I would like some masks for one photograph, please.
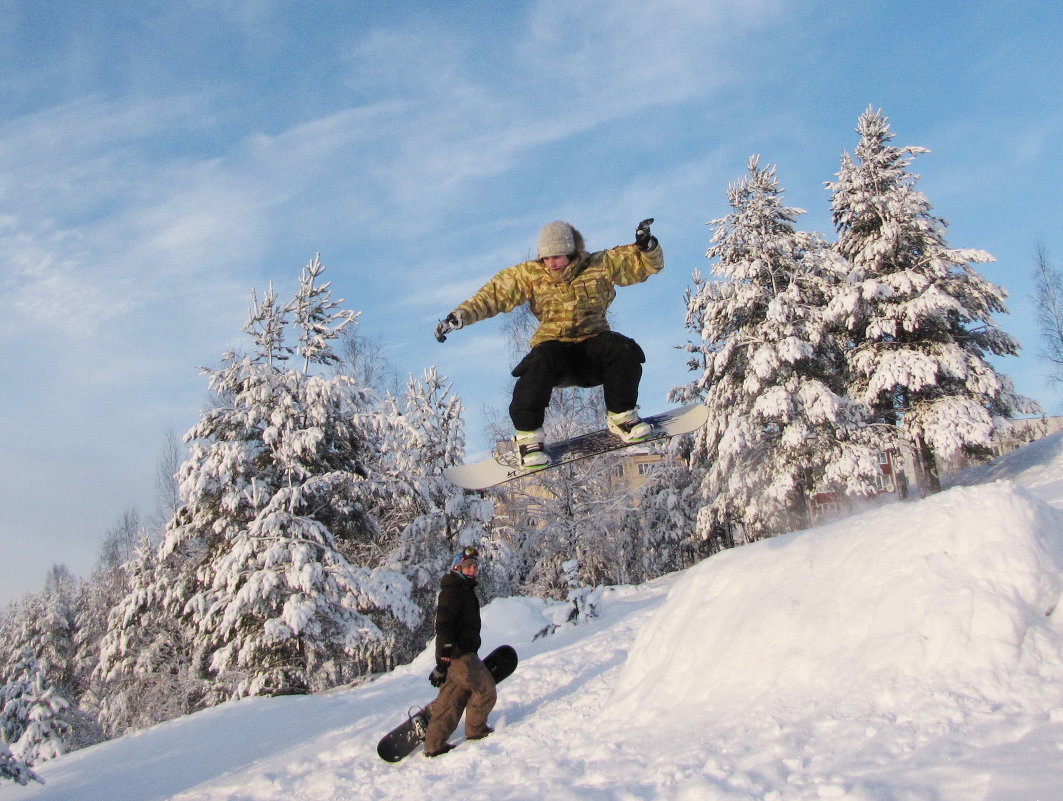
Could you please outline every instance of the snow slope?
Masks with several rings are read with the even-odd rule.
[[[602,615],[588,625],[563,627],[551,637],[532,639],[559,609],[538,599],[499,599],[485,609],[485,649],[510,641],[521,654],[522,665],[501,687],[491,739],[467,744],[434,761],[416,754],[393,766],[375,757],[375,740],[400,719],[409,705],[431,699],[428,651],[411,664],[361,686],[318,696],[247,700],[206,711],[43,764],[38,769],[47,785],[0,786],[0,799],[51,799],[67,801],[229,801],[447,798],[723,801],[785,799],[1058,801],[1063,795],[1063,611],[1055,612],[1063,586],[1063,435],[1057,435],[956,479],[957,486],[925,501],[886,507],[840,522],[726,552],[680,574],[637,587],[610,588],[602,596]]]

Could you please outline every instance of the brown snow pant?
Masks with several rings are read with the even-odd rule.
[[[480,737],[486,733],[487,719],[496,702],[496,689],[494,679],[475,653],[460,655],[451,662],[446,679],[437,697],[430,705],[431,715],[425,742],[425,753],[438,752],[459,723],[462,713],[466,712],[465,732],[468,738]]]

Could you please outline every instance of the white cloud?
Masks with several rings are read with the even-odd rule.
[[[79,244],[65,242],[66,237],[60,232],[31,232],[24,230],[17,220],[9,216],[0,230],[0,271],[4,275],[0,293],[6,312],[0,319],[0,342],[31,334],[62,338],[68,336],[81,339],[91,335],[97,328],[130,308],[131,300],[128,293],[110,291],[80,267],[73,255]]]
[[[497,321],[458,333],[443,347],[430,337],[436,320],[501,268],[530,256],[539,226],[548,219],[572,219],[598,248],[626,239],[642,214],[656,216],[669,263],[665,273],[617,300],[618,326],[655,351],[649,371],[680,382],[659,352],[685,338],[672,312],[694,266],[704,266],[708,219],[724,211],[726,183],[740,177],[747,157],[767,143],[794,204],[814,209],[841,150],[854,144],[851,128],[868,92],[891,97],[868,79],[897,71],[881,53],[871,65],[853,59],[875,26],[897,18],[895,11],[838,11],[827,3],[799,6],[785,0],[560,0],[494,5],[489,14],[460,16],[441,4],[336,11],[290,24],[308,10],[270,0],[225,11],[198,0],[189,9],[141,10],[129,17],[96,12],[103,33],[87,26],[72,35],[92,70],[15,63],[2,85],[20,89],[20,103],[0,111],[0,354],[8,370],[0,391],[23,417],[34,407],[33,391],[50,393],[58,419],[87,408],[86,398],[137,396],[136,410],[161,421],[175,416],[173,396],[201,397],[206,385],[195,369],[240,340],[249,291],[274,279],[280,290],[319,249],[338,293],[366,312],[366,334],[380,336],[412,372],[436,362],[467,398],[506,393],[508,358]],[[962,82],[943,91],[962,116],[927,103],[933,131],[960,120],[948,139],[898,132],[905,141],[937,149],[927,164],[957,187],[951,196],[930,195],[944,215],[969,220],[976,207],[1033,241],[1006,217],[1041,191],[1022,224],[1052,226],[1051,180],[1034,185],[1007,174],[1040,162],[1049,172],[1052,117],[1032,103],[1017,130],[1010,114],[993,121],[985,91],[964,91]],[[893,96],[936,98],[934,82],[897,86]],[[820,139],[851,97],[861,98],[825,145]],[[32,392],[15,367],[19,358],[40,364]],[[915,26],[911,42],[950,43]],[[128,424],[128,407],[116,405],[116,430]],[[69,102],[37,100],[45,77],[52,96]],[[953,50],[948,64],[979,58]],[[1002,255],[992,240],[969,243]],[[814,163],[798,180],[793,163]],[[29,456],[9,454],[13,471]],[[59,44],[46,52],[73,59]]]
[[[740,75],[745,64],[733,44],[744,39],[748,33],[778,17],[787,4],[778,0],[754,0],[737,4],[728,0],[677,0],[650,3],[601,0],[543,0],[532,14],[528,39],[520,46],[522,64],[540,79],[542,90],[556,89],[555,98],[544,97],[542,102],[564,107],[566,101],[572,113],[608,119],[635,113],[658,104],[678,102],[694,94],[703,94]]]

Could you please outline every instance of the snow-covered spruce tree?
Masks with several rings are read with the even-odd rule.
[[[207,683],[197,675],[192,663],[193,633],[178,616],[167,612],[169,594],[178,583],[178,565],[194,568],[192,564],[172,557],[164,562],[158,559],[158,548],[146,534],[123,567],[125,592],[111,607],[107,624],[99,634],[98,660],[93,674],[92,697],[99,721],[107,735],[114,737],[189,713],[200,707],[208,691]]]
[[[43,782],[27,763],[15,757],[11,752],[6,743],[0,740],[0,780],[7,780],[15,782],[21,785],[25,785],[32,781]]]
[[[57,565],[51,569],[45,591],[40,593],[29,593],[11,606],[6,617],[3,655],[18,663],[27,649],[33,654],[39,668],[45,672],[49,686],[54,686],[67,696],[74,697],[77,691],[77,681],[73,673],[74,654],[75,620],[74,600],[77,584],[66,569]],[[11,671],[0,666],[0,679],[7,677]]]
[[[26,647],[14,662],[13,677],[0,690],[0,735],[18,758],[31,765],[52,759],[67,752],[74,729],[69,711],[72,704],[55,689],[48,685],[43,671],[31,648]]]
[[[690,458],[694,441],[693,435],[684,435],[656,445],[664,457],[651,471],[634,495],[632,502],[618,518],[615,528],[617,541],[626,543],[623,553],[625,560],[624,583],[641,583],[687,567],[733,544],[699,537],[696,524],[698,511],[702,504],[701,487],[704,469],[696,465],[692,467]]]
[[[197,656],[214,681],[217,698],[307,691],[335,683],[344,673],[346,663],[383,635],[369,613],[389,614],[408,627],[418,624],[420,615],[409,596],[409,581],[397,571],[352,565],[339,551],[337,540],[363,537],[375,527],[366,518],[361,498],[364,392],[347,376],[322,377],[310,371],[336,361],[329,344],[358,315],[338,309],[325,284],[317,283],[323,270],[317,257],[304,269],[297,297],[285,307],[254,303],[247,329],[257,345],[253,356],[225,355],[221,369],[207,370],[217,401],[185,437],[192,451],[181,469],[181,491],[186,503],[167,531],[159,553],[164,561],[176,556],[194,562],[191,578],[169,591],[170,607],[179,609],[193,627]],[[302,370],[284,369],[283,331],[290,311],[295,313]]]
[[[15,680],[27,670],[24,654],[33,655],[33,670],[42,673],[42,684],[52,695],[62,698],[65,705],[62,713],[64,750],[72,751],[100,741],[101,733],[94,716],[82,706],[89,675],[79,669],[77,645],[81,638],[80,617],[81,588],[77,581],[63,565],[56,565],[49,572],[44,592],[28,594],[7,611],[0,633],[0,684]]]
[[[134,573],[133,565],[137,564],[138,540],[147,545],[149,536],[134,508],[124,512],[117,525],[107,532],[96,566],[89,578],[82,582],[78,605],[77,663],[79,675],[84,677],[86,690],[79,700],[81,706],[95,715],[96,719],[102,723],[105,716],[103,708],[110,700],[115,685],[101,680],[99,669],[102,653],[101,645],[111,636],[120,636],[119,627],[110,625],[112,610],[123,602],[131,591],[131,577]],[[114,736],[126,730],[103,725],[106,735]],[[150,625],[143,619],[136,636],[149,631]],[[155,614],[160,614],[158,605],[151,608]],[[154,553],[154,545],[146,549]]]
[[[435,599],[441,576],[449,569],[453,555],[462,547],[475,546],[484,553],[484,566],[496,565],[499,546],[489,538],[494,511],[493,501],[457,488],[442,476],[443,469],[460,462],[464,451],[463,404],[453,392],[451,384],[433,368],[427,368],[420,380],[410,377],[402,397],[387,396],[383,404],[372,457],[368,462],[372,479],[370,507],[382,533],[380,541],[387,551],[370,557],[407,576],[413,587],[412,597],[425,614],[421,628],[413,632],[392,628],[390,642],[382,643],[382,668],[411,659],[433,634]],[[490,568],[483,575],[489,585]]]
[[[992,314],[1005,312],[1006,290],[989,282],[970,265],[994,260],[985,251],[950,248],[945,239],[947,223],[932,214],[929,200],[915,188],[919,177],[908,170],[915,155],[927,152],[924,148],[892,146],[894,135],[883,112],[869,109],[860,116],[856,130],[860,137],[854,157],[844,153],[837,181],[826,185],[832,193],[833,218],[838,233],[837,252],[849,262],[851,273],[830,304],[830,317],[845,327],[853,341],[848,353],[849,397],[871,406],[875,419],[893,427],[899,440],[914,449],[923,493],[940,490],[934,457],[947,459],[961,452],[975,452],[989,445],[991,436],[1011,415],[1040,413],[1039,405],[1015,392],[1011,381],[991,367],[986,357],[1018,354],[1019,344],[994,324]]]
[[[451,384],[433,368],[428,368],[421,379],[410,377],[401,398],[388,394],[381,404],[375,427],[366,433],[372,436],[372,447],[368,449],[366,465],[372,475],[370,509],[382,535],[372,546],[381,550],[362,558],[388,560],[401,553],[401,562],[414,569],[425,553],[418,543],[423,539],[426,545],[443,537],[438,549],[431,549],[437,558],[446,560],[455,542],[454,521],[442,518],[448,498],[461,492],[442,477],[442,469],[461,461],[464,444],[461,400],[453,394]],[[424,568],[432,574],[443,565],[430,558]]]
[[[270,283],[260,303],[255,290],[251,291],[251,311],[243,330],[254,340],[257,354],[267,367],[281,369],[282,363],[288,360],[293,352],[292,348],[285,345],[285,331],[288,309],[279,304],[273,285]],[[306,270],[320,267],[319,259],[315,257]],[[307,280],[305,270],[300,282]]]
[[[13,652],[5,654],[4,672],[0,686],[0,741],[9,744],[16,743],[25,730],[27,722],[27,708],[23,700],[29,691],[29,676],[40,671],[31,648],[21,647]]]
[[[631,537],[618,537],[617,522],[632,499],[632,492],[618,471],[616,457],[604,455],[558,467],[522,481],[504,485],[495,491],[508,523],[499,533],[511,542],[515,558],[510,567],[521,591],[536,596],[566,599],[573,592],[572,575],[578,575],[581,586],[592,588],[600,584],[622,583],[628,580],[627,566],[632,546]],[[555,389],[544,425],[548,441],[556,441],[599,428],[606,414],[600,390]],[[575,567],[564,565],[575,560]]]
[[[333,365],[340,361],[333,349],[333,341],[339,338],[346,327],[357,320],[358,314],[352,311],[342,309],[342,299],[332,300],[329,282],[317,283],[324,269],[317,254],[301,272],[299,292],[288,308],[294,315],[294,321],[299,333],[299,346],[296,352],[303,357],[303,375],[307,375],[313,365]],[[283,338],[278,334],[270,338],[279,346]],[[283,322],[279,319],[277,325],[283,327]]]
[[[698,337],[687,348],[695,355],[690,368],[701,373],[692,383],[673,392],[676,400],[702,399],[709,409],[709,421],[696,437],[691,460],[704,468],[703,501],[696,528],[703,539],[749,541],[806,525],[809,493],[833,491],[855,494],[869,492],[878,469],[872,432],[864,423],[867,408],[842,396],[842,344],[830,336],[821,316],[843,266],[819,236],[798,232],[793,225],[802,210],[784,206],[774,167],[762,169],[754,156],[744,179],[728,188],[731,213],[710,223],[714,230],[707,258],[717,260],[711,271],[720,280],[710,283],[696,273],[687,297],[687,325]]]
[[[76,702],[85,688],[77,670],[77,644],[79,637],[78,605],[79,597],[79,582],[64,564],[56,564],[50,569],[46,578],[44,596],[44,618],[41,622],[41,637],[33,646],[36,656],[47,678],[48,685],[72,702]]]
[[[24,653],[27,649],[34,653],[36,646],[44,637],[48,606],[48,601],[45,593],[28,593],[7,608],[0,626],[0,673],[0,683],[8,682],[20,671]]]
[[[168,564],[169,579],[158,576],[158,541],[163,527],[148,529],[134,508],[123,513],[116,525],[107,532],[94,572],[82,584],[79,598],[77,650],[78,672],[88,688],[79,699],[79,707],[93,714],[99,723],[100,737],[114,737],[199,709],[208,685],[191,670],[191,633],[181,619],[167,610],[164,597],[153,594],[154,587],[160,590],[175,585],[183,570],[171,559]],[[160,468],[160,487],[171,480],[163,476],[178,470],[176,439],[172,439]],[[178,506],[176,491],[168,487],[160,497],[159,510],[148,519],[160,517],[168,506],[172,515]]]

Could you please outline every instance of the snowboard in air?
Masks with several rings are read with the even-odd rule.
[[[650,437],[631,443],[625,442],[606,428],[554,443],[546,443],[544,448],[551,461],[548,465],[534,468],[522,468],[516,449],[494,454],[491,458],[477,462],[453,466],[444,470],[443,475],[454,484],[469,490],[480,490],[588,457],[694,431],[707,421],[707,408],[701,404],[691,404],[642,419],[654,427]]]
[[[407,756],[425,740],[428,725],[431,715],[431,710],[429,706],[424,708],[414,707],[409,714],[407,720],[386,734],[378,743],[377,754],[387,762],[397,762]],[[497,684],[513,673],[518,663],[516,651],[510,645],[502,645],[495,649],[482,660]]]

